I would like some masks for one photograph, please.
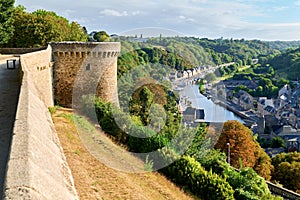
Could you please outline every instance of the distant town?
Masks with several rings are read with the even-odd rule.
[[[300,151],[300,83],[296,81],[292,83],[297,86],[292,89],[290,85],[286,84],[280,89],[276,98],[268,98],[263,96],[259,97],[254,97],[245,91],[241,90],[235,94],[234,92],[238,86],[243,85],[248,88],[253,89],[257,87],[255,80],[225,80],[212,84],[207,81],[205,85],[206,91],[205,96],[208,98],[213,100],[215,104],[221,105],[239,116],[244,120],[244,124],[248,126],[253,132],[253,134],[258,134],[259,138],[263,140],[270,141],[275,137],[281,137],[285,142],[285,147],[275,148],[266,148],[267,153],[271,156],[284,152]],[[232,65],[234,62],[213,67],[214,66],[202,66],[183,71],[175,71],[170,74],[169,78],[173,83],[175,91],[180,91],[189,84],[196,84],[198,80],[203,78],[208,74],[213,72],[221,67]],[[191,124],[195,124],[205,122],[204,118],[205,114],[204,109],[198,109],[190,107],[190,102],[188,102],[183,98],[179,105],[184,117],[184,123]],[[222,95],[217,95],[221,93],[213,92],[211,92],[216,90],[223,91]]]

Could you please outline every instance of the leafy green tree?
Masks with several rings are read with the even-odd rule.
[[[140,117],[142,122],[146,126],[148,125],[150,121],[149,117],[151,105],[152,105],[154,97],[153,93],[145,86],[144,85],[138,93],[138,98],[134,98],[131,102],[130,104],[132,114]]]
[[[255,200],[253,199],[260,200],[280,199],[282,198],[276,198],[271,194],[269,190],[266,182],[262,177],[258,176],[256,172],[251,168],[243,168],[239,171],[236,171],[231,168],[224,172],[227,179],[227,180],[235,191],[234,194],[235,199],[240,200],[246,200],[244,199]]]
[[[253,167],[253,168],[258,174],[259,175],[265,179],[269,181],[271,179],[271,175],[274,169],[274,167],[272,164],[271,159],[264,150],[264,148],[263,150],[258,142],[255,142],[256,144],[255,158],[256,158],[255,164]]]
[[[285,187],[294,191],[300,193],[300,153],[298,152],[295,152],[291,153],[287,153],[289,154],[284,153],[277,155],[276,156],[272,158],[272,163],[274,166],[274,171],[272,174],[272,180],[275,181],[279,182],[281,184]]]
[[[207,82],[211,82],[215,80],[216,80],[216,75],[213,73],[208,73],[205,77],[205,79]]]
[[[199,85],[199,90],[201,94],[204,94],[206,92],[204,86],[204,81],[205,80],[201,79]]]
[[[102,42],[109,41],[110,36],[104,31],[100,31],[96,33],[95,33],[93,37],[94,37],[94,39],[98,42]]]
[[[54,12],[43,10],[38,10],[31,13],[26,12],[25,8],[21,6],[17,6],[14,11],[14,29],[15,27],[14,37],[10,39],[7,45],[9,47],[35,47],[46,46],[49,42],[72,41],[87,41],[87,36],[85,33],[83,28],[79,26],[76,22],[69,23],[69,21],[63,17],[59,16]]]
[[[14,0],[0,0],[0,36],[1,34],[0,41],[0,45],[6,44],[13,35],[14,28],[13,25],[13,18]]]
[[[271,142],[271,146],[272,148],[276,148],[285,147],[285,142],[283,138],[279,137],[274,137]]]

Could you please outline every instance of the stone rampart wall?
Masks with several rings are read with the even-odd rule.
[[[0,48],[0,54],[22,54],[38,51],[46,49],[48,47],[39,47],[37,48]]]
[[[19,99],[11,147],[11,151],[7,168],[7,172],[4,189],[4,199],[78,199],[70,169],[67,163],[48,109],[48,106],[54,104],[51,100],[52,89],[48,87],[49,80],[51,80],[51,67],[50,63],[51,55],[51,49],[49,46],[47,50],[24,55],[20,57],[22,73],[22,83],[20,91]]]
[[[53,62],[51,62],[52,60],[51,53],[52,51],[50,46],[47,46],[49,47],[45,50],[35,52],[22,55],[20,60],[23,72],[25,67],[26,67],[26,71],[29,73],[36,88],[38,92],[38,94],[41,100],[45,103],[47,107],[50,107],[54,105],[53,94],[53,85],[52,87],[53,82],[52,75],[53,75],[52,68]]]

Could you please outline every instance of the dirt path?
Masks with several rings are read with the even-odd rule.
[[[2,197],[4,180],[5,176],[7,161],[9,154],[11,141],[13,130],[18,99],[20,86],[18,74],[18,69],[14,69],[8,70],[6,67],[6,59],[11,57],[7,56],[0,56],[0,200]]]
[[[106,166],[92,156],[83,145],[77,133],[75,125],[66,117],[64,115],[67,111],[58,110],[53,116],[53,120],[66,156],[68,163],[70,166],[74,179],[76,188],[81,199],[125,199],[140,200],[153,199],[157,200],[164,199],[185,199],[194,199],[193,197],[185,193],[164,177],[157,173],[128,173],[117,171]]]

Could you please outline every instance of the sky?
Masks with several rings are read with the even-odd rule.
[[[41,0],[16,0],[15,5],[21,5],[25,6],[27,11],[31,12],[38,9],[43,9],[53,11],[71,21],[76,21],[81,25],[86,27],[89,32],[103,30],[110,34],[127,35],[139,35],[143,34],[143,37],[164,35],[163,36],[177,35],[182,36],[191,36],[203,38],[231,38],[238,39],[242,38],[249,39],[272,40],[300,40],[300,0],[146,0],[86,0],[82,1],[68,0],[53,0],[49,1]]]

